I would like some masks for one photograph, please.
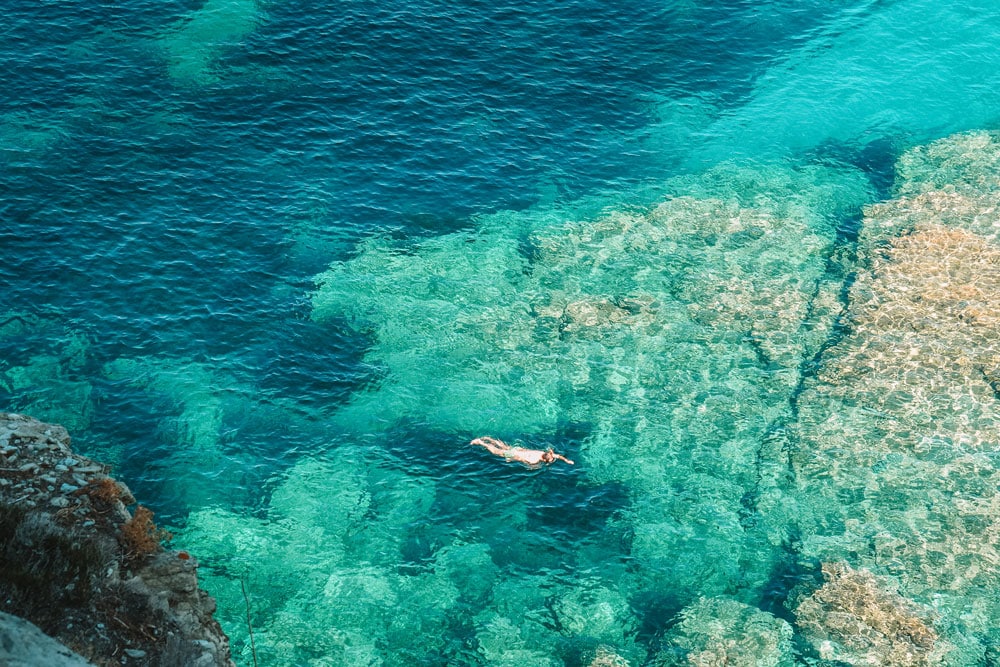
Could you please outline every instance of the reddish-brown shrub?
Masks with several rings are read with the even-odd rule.
[[[112,479],[108,477],[103,477],[87,484],[84,490],[92,500],[108,505],[121,498],[121,491],[117,483]]]
[[[128,558],[141,558],[154,553],[159,550],[162,541],[168,540],[172,537],[169,532],[157,527],[153,521],[153,512],[142,505],[137,505],[133,517],[121,525],[120,541]]]

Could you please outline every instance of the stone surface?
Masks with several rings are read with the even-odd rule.
[[[853,569],[842,563],[823,564],[824,585],[799,601],[794,611],[798,625],[825,660],[834,660],[851,665],[891,665],[901,667],[928,667],[941,664],[950,647],[939,641],[937,633],[922,617],[930,614],[900,596],[865,569]]]
[[[849,291],[842,335],[819,357],[816,374],[806,379],[796,401],[796,418],[786,433],[794,491],[772,506],[776,525],[793,525],[802,564],[840,562],[884,580],[902,598],[935,612],[920,617],[940,638],[933,650],[954,646],[938,663],[913,649],[910,664],[995,665],[1000,602],[994,593],[1000,585],[1000,469],[995,448],[1000,439],[1000,341],[997,336],[1000,306],[1000,183],[992,166],[1000,161],[1000,135],[976,132],[948,138],[910,152],[899,159],[898,197],[866,208],[859,241],[861,266]],[[857,649],[817,633],[816,650],[852,664],[863,664],[881,648]],[[827,590],[860,578],[836,575]]]
[[[165,535],[150,520],[152,514],[140,505],[131,513],[127,507],[136,501],[127,487],[107,476],[107,467],[71,452],[67,430],[17,414],[0,413],[0,504],[0,610],[25,618],[97,666],[143,665],[156,667],[202,665],[206,667],[231,665],[228,639],[212,616],[216,602],[197,586],[197,562],[185,553],[164,550],[160,542]],[[36,661],[24,665],[62,665],[56,662]]]
[[[654,660],[657,667],[679,666],[704,667],[790,667],[794,664],[792,641],[793,629],[787,622],[761,610],[728,598],[702,598],[682,610],[679,623],[666,635],[668,649]]]
[[[7,667],[38,667],[42,665],[49,667],[93,667],[93,663],[89,662],[60,643],[42,632],[37,626],[19,617],[0,612],[0,665]]]

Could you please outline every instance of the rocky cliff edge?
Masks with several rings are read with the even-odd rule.
[[[164,534],[152,522],[152,512],[141,506],[128,510],[135,501],[128,487],[108,476],[108,467],[73,452],[66,429],[21,415],[0,412],[0,611],[26,619],[92,664],[101,666],[136,665],[159,667],[208,667],[232,665],[228,639],[212,616],[216,602],[197,585],[197,561],[185,552],[165,550],[161,545]],[[23,638],[26,642],[30,633],[0,629],[0,663],[4,663],[3,650],[16,651],[25,665]]]

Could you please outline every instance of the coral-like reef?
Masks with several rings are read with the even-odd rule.
[[[334,263],[318,280],[312,299],[314,319],[332,326],[350,326],[372,338],[365,360],[380,371],[380,378],[336,416],[338,425],[351,432],[383,431],[395,423],[414,423],[461,438],[473,433],[549,436],[563,423],[585,424],[590,433],[582,450],[591,483],[624,483],[637,501],[625,521],[635,536],[630,547],[650,585],[713,595],[766,578],[774,544],[740,517],[748,498],[765,493],[784,473],[780,452],[761,444],[771,426],[787,412],[789,396],[800,381],[802,364],[818,352],[840,312],[841,267],[836,252],[836,216],[861,205],[871,194],[859,173],[830,167],[743,166],[724,164],[697,178],[681,178],[668,184],[669,196],[652,210],[606,210],[593,217],[567,220],[548,214],[486,217],[474,232],[455,233],[406,247],[385,239],[366,240],[352,260]]]
[[[381,239],[366,240],[353,260],[336,263],[320,277],[312,298],[314,319],[346,323],[373,336],[367,360],[387,371],[375,397],[358,399],[370,422],[417,418],[436,428],[471,432],[501,424],[520,431],[547,431],[575,407],[590,420],[594,400],[624,398],[651,404],[649,392],[675,390],[664,397],[676,402],[684,388],[694,393],[726,376],[752,396],[758,384],[794,384],[794,378],[782,373],[762,374],[760,366],[796,369],[805,350],[815,350],[838,307],[828,296],[828,262],[834,248],[833,212],[862,204],[869,194],[857,174],[828,169],[743,168],[725,165],[695,183],[678,179],[670,199],[649,212],[607,212],[597,219],[554,223],[547,214],[517,225],[505,216],[483,219],[477,232],[446,235],[409,248]]]
[[[1000,477],[993,450],[1000,440],[999,341],[995,331],[1000,308],[1000,253],[996,231],[999,186],[993,166],[1000,158],[1000,143],[992,133],[971,133],[942,140],[904,155],[900,161],[899,198],[867,208],[861,250],[867,262],[850,290],[846,335],[824,353],[818,375],[808,380],[799,398],[789,446],[797,490],[787,498],[788,512],[772,515],[778,522],[798,526],[802,557],[827,561],[843,560],[898,581],[900,595],[933,607],[937,631],[956,647],[943,664],[977,664],[990,650],[1000,606],[990,592],[1000,585],[995,564],[1000,556],[1000,524],[997,519]]]
[[[205,585],[222,600],[223,620],[242,659],[250,661],[251,647],[245,612],[247,599],[253,611],[254,640],[259,659],[268,664],[301,664],[319,660],[324,664],[357,665],[381,664],[386,655],[442,649],[429,638],[441,637],[445,611],[457,603],[458,591],[444,564],[454,560],[447,548],[438,552],[435,563],[403,575],[396,568],[408,529],[428,510],[435,497],[432,483],[375,468],[363,450],[341,447],[330,460],[307,460],[297,465],[272,495],[269,514],[261,520],[218,509],[205,509],[191,514],[182,539],[201,545],[203,554],[210,554],[215,570],[204,575]],[[488,570],[476,550],[464,548],[481,579],[475,585],[488,584]]]
[[[688,665],[692,667],[789,667],[793,666],[792,628],[787,622],[759,609],[725,598],[702,598],[683,610],[680,621],[667,637],[668,648],[660,653],[656,661],[656,665]]]
[[[869,199],[869,188],[858,172],[828,167],[799,168],[724,165],[699,178],[681,178],[669,185],[670,197],[647,211],[620,209],[571,219],[549,212],[483,217],[474,231],[451,234],[407,246],[376,237],[363,243],[354,258],[331,265],[312,296],[313,318],[327,327],[347,326],[371,338],[365,360],[377,376],[328,421],[331,427],[367,442],[399,426],[443,433],[458,449],[472,433],[547,439],[564,423],[583,424],[587,484],[623,487],[630,502],[605,525],[610,538],[627,544],[630,569],[608,565],[606,547],[567,554],[545,568],[506,546],[526,529],[528,495],[518,495],[504,514],[478,516],[473,535],[438,532],[420,521],[456,498],[419,476],[394,470],[392,460],[350,443],[300,462],[276,479],[266,509],[254,516],[208,507],[194,512],[178,534],[210,558],[206,584],[223,602],[225,625],[244,659],[252,649],[242,611],[249,600],[257,652],[266,661],[289,665],[333,659],[341,664],[473,660],[496,664],[559,664],[559,660],[642,662],[635,596],[676,596],[681,606],[704,596],[762,585],[773,569],[783,534],[747,517],[759,501],[764,507],[787,472],[784,452],[768,432],[787,413],[789,396],[801,381],[803,365],[819,351],[841,311],[840,286],[845,274],[836,250],[835,218]]]
[[[827,563],[822,566],[825,582],[821,587],[799,601],[794,609],[797,625],[816,647],[822,658],[857,665],[892,665],[896,667],[929,667],[942,664],[949,647],[939,641],[937,633],[922,616],[930,615],[883,585],[869,572],[863,569],[855,570],[842,563]]]
[[[596,650],[593,658],[588,667],[630,667],[630,663],[611,649],[605,646],[599,646]]]

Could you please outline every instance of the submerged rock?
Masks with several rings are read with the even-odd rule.
[[[26,312],[8,311],[0,313],[0,393],[9,395],[7,405],[18,411],[46,414],[67,428],[80,431],[89,428],[94,408],[91,383],[85,379],[90,347],[88,336],[68,326],[56,318]]]
[[[588,667],[631,667],[629,661],[616,653],[610,648],[603,646],[599,646],[596,650],[593,660]]]
[[[794,610],[798,626],[815,646],[823,659],[840,661],[852,665],[892,665],[896,667],[928,667],[942,664],[943,657],[949,650],[947,644],[940,642],[936,631],[922,616],[929,615],[878,581],[872,573],[863,569],[856,570],[842,563],[827,563],[822,566],[826,581],[821,587],[799,601]]]
[[[263,20],[262,4],[256,0],[208,0],[199,8],[190,13],[171,30],[160,36],[156,42],[166,62],[167,70],[172,80],[177,84],[195,86],[210,84],[218,80],[220,75],[216,64],[220,56],[246,39]]]
[[[721,164],[704,174],[672,180],[664,187],[671,195],[645,210],[625,206],[593,213],[551,216],[540,210],[481,218],[475,230],[448,234],[406,246],[389,239],[372,238],[360,243],[357,254],[317,276],[311,317],[327,327],[348,327],[371,338],[364,361],[381,373],[333,416],[338,428],[355,433],[383,432],[396,424],[417,423],[443,433],[549,438],[567,423],[580,424],[589,434],[581,444],[580,461],[590,483],[621,485],[635,500],[620,529],[634,535],[630,548],[645,588],[684,590],[686,595],[714,595],[767,580],[775,543],[744,519],[745,508],[787,473],[783,453],[761,446],[761,439],[786,413],[805,364],[820,350],[840,314],[843,273],[838,258],[837,216],[860,207],[871,195],[866,179],[856,170],[835,167]]]
[[[788,449],[796,487],[783,510],[776,506],[773,520],[796,528],[802,558],[811,561],[843,561],[898,581],[901,596],[932,607],[941,620],[938,631],[957,648],[939,662],[897,662],[892,664],[985,664],[996,640],[1000,603],[993,593],[1000,584],[996,563],[1000,560],[1000,473],[995,446],[1000,440],[1000,340],[1000,252],[998,214],[1000,186],[994,167],[1000,160],[1000,143],[996,134],[977,132],[949,138],[904,154],[899,163],[899,198],[867,208],[858,253],[866,260],[850,291],[844,336],[824,352],[817,374],[803,383]],[[833,582],[856,581],[858,577],[834,573]]]
[[[197,586],[197,562],[184,552],[165,551],[159,542],[164,534],[151,523],[152,512],[140,506],[132,513],[125,506],[135,501],[127,487],[107,476],[105,466],[71,452],[67,430],[17,414],[0,413],[0,544],[0,604],[3,610],[23,617],[97,665],[151,665],[231,666],[228,640],[213,617],[215,601]]]
[[[669,665],[700,667],[789,667],[793,666],[792,629],[787,622],[761,610],[728,598],[703,598],[681,611],[681,620],[667,637],[670,648],[659,656],[655,664],[665,667]]]

